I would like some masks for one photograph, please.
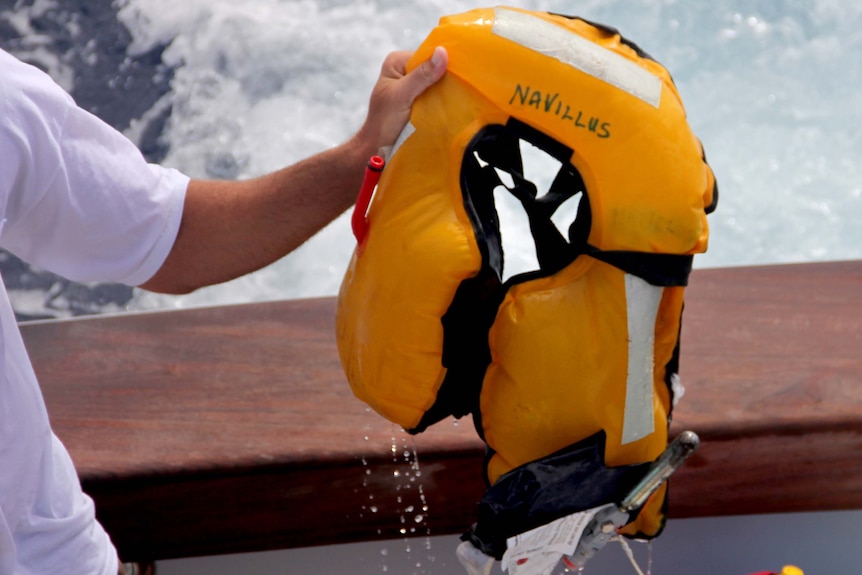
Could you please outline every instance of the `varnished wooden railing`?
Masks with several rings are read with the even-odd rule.
[[[97,502],[98,514],[126,559],[154,559],[336,543],[413,535],[456,533],[468,528],[484,488],[481,477],[483,449],[469,421],[442,423],[411,439],[353,398],[342,373],[334,343],[334,300],[325,298],[24,324],[22,328],[58,435],[69,447],[85,488]],[[670,515],[677,517],[862,508],[862,261],[694,271],[687,293],[682,344],[681,374],[687,392],[676,411],[673,429],[694,429],[702,439],[702,448],[672,479]],[[420,476],[413,468],[413,449],[418,455]]]

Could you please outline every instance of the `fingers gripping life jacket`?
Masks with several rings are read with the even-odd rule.
[[[690,131],[681,101],[666,70],[615,31],[574,18],[505,8],[476,10],[443,18],[411,59],[410,68],[428,58],[436,45],[447,48],[450,63],[443,79],[416,100],[409,124],[392,152],[367,213],[367,229],[350,262],[338,297],[337,336],[340,358],[354,393],[383,416],[415,433],[448,416],[473,415],[477,430],[488,446],[487,479],[492,486],[483,502],[475,543],[499,556],[500,539],[560,515],[619,499],[666,446],[676,373],[683,292],[695,253],[706,251],[708,232],[705,215],[714,208],[718,190],[699,141]],[[536,468],[569,469],[563,492],[571,494],[537,512],[506,514],[509,500],[525,486],[512,475],[543,477]],[[628,528],[629,533],[652,537],[662,529],[664,490],[657,493]],[[495,522],[501,509],[512,522],[483,537],[481,515]]]

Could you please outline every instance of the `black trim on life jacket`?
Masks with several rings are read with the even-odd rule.
[[[496,315],[497,310],[505,294],[498,277],[490,267],[483,266],[478,275],[462,281],[447,311],[441,319],[444,332],[441,361],[447,371],[436,396],[434,404],[425,412],[417,426],[406,431],[412,434],[421,432],[431,425],[451,415],[457,418],[473,413],[475,419],[480,411],[478,403],[485,372],[492,359],[488,342],[488,333]],[[484,439],[481,427],[477,426],[480,438]]]
[[[618,504],[649,470],[650,462],[608,468],[604,462],[606,435],[604,431],[599,432],[551,455],[522,465],[501,476],[486,492],[479,503],[477,520],[470,530],[462,536],[462,540],[469,540],[484,553],[499,560],[506,551],[508,538],[568,515],[610,503]]]
[[[587,244],[584,253],[590,256],[613,266],[625,272],[636,276],[655,286],[686,286],[692,268],[693,260],[693,255],[684,255],[622,251],[604,251]]]
[[[714,178],[714,183],[712,193],[712,199],[709,205],[704,208],[705,214],[712,214],[717,207],[719,198],[719,190],[717,180],[717,178]],[[705,150],[701,144],[702,153],[702,157],[704,164],[708,164]]]
[[[461,183],[465,208],[470,217],[478,243],[489,243],[489,261],[482,263],[493,269],[502,282],[505,263],[499,220],[494,201],[494,190],[504,186],[522,205],[530,224],[530,229],[535,245],[539,269],[529,273],[530,279],[537,276],[550,276],[567,266],[580,255],[589,235],[591,220],[588,194],[581,175],[571,163],[573,150],[547,135],[511,117],[505,125],[488,125],[478,132],[467,149],[462,162]],[[535,184],[524,177],[520,146],[521,139],[535,146],[560,163],[560,167],[547,193],[539,197]],[[551,221],[551,217],[564,202],[578,194],[583,194],[577,216],[564,236]],[[514,183],[511,188],[504,185],[496,170],[508,173]],[[519,276],[514,276],[505,283],[510,285],[519,282]]]
[[[680,349],[681,341],[682,319],[684,308],[684,303],[680,315],[676,343],[673,350],[672,355],[665,367],[665,374],[664,381],[669,393],[671,400],[667,415],[668,428],[670,427],[672,416],[673,418],[674,403],[680,399],[675,396],[672,379],[673,375],[678,375],[679,371]]]

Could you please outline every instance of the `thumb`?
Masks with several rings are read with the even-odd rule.
[[[443,47],[437,46],[431,57],[423,62],[402,79],[402,86],[411,102],[442,77],[446,70],[448,63],[448,54]]]
[[[381,74],[370,98],[369,112],[365,122],[359,132],[363,140],[372,144],[375,151],[382,146],[392,145],[408,121],[415,99],[444,75],[448,62],[448,54],[444,48],[438,46],[430,57],[408,73],[404,73],[411,52],[393,52],[386,59],[381,70]]]

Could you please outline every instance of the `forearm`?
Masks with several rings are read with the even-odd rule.
[[[368,117],[358,133],[344,144],[271,174],[247,181],[237,182],[195,180],[189,184],[178,236],[170,254],[158,272],[141,287],[165,293],[187,293],[201,287],[230,280],[270,264],[295,249],[350,206],[356,198],[368,158],[383,146],[392,145],[408,120],[413,101],[444,74],[447,62],[446,50],[438,47],[432,57],[406,74],[409,52],[394,52],[386,58],[370,99]]]
[[[358,192],[366,163],[373,151],[359,138],[353,138],[342,145],[265,176],[245,181],[210,181],[192,180],[188,188],[181,225],[174,247],[163,265],[153,278],[141,286],[148,290],[166,293],[188,293],[200,287],[230,280],[263,267],[279,259],[300,245],[352,205]]]

